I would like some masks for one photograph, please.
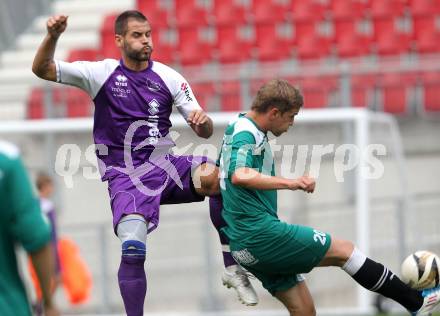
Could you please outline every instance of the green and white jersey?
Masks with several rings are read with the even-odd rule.
[[[258,234],[261,228],[267,225],[267,221],[278,220],[277,213],[277,190],[254,190],[236,186],[231,183],[231,177],[237,169],[244,167],[252,168],[265,175],[271,176],[275,175],[273,156],[266,133],[260,130],[253,120],[245,116],[245,114],[240,114],[236,120],[230,123],[225,132],[221,151],[218,163],[221,175],[220,184],[223,201],[223,216],[227,224],[225,232],[230,239],[242,240],[246,238],[252,238],[253,234]]]
[[[25,169],[21,161],[18,149],[11,144],[0,141],[0,276],[0,312],[1,316],[31,315],[30,307],[22,280],[20,278],[15,250],[17,245],[22,245],[27,252],[33,252],[38,250],[50,241],[50,228],[49,223],[45,221],[40,210],[39,202],[34,195]]]

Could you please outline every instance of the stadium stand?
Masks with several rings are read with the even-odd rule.
[[[366,60],[377,66],[377,61],[388,60],[400,60],[406,56],[416,61],[424,56],[440,53],[440,29],[437,20],[440,14],[440,5],[438,1],[425,0],[355,1],[328,0],[324,1],[311,0],[303,1],[254,0],[250,1],[222,0],[203,1],[189,0],[177,0],[163,1],[151,0],[113,1],[108,5],[86,4],[85,0],[75,0],[84,5],[79,6],[65,1],[57,1],[53,10],[72,13],[69,31],[63,38],[57,57],[71,61],[83,59],[94,60],[105,58],[120,58],[119,52],[114,44],[113,25],[115,17],[122,8],[137,8],[146,14],[154,28],[155,50],[154,57],[158,60],[182,69],[237,65],[252,67],[267,63],[292,64],[319,63]],[[404,79],[404,87],[395,87],[399,81],[391,75],[372,83],[367,74],[353,73],[352,99],[356,106],[372,108],[398,114],[413,113],[409,108],[413,104],[429,100],[429,107],[426,103],[421,107],[435,111],[435,98],[428,92],[435,83],[418,75],[409,83]],[[44,16],[36,19],[32,30],[20,36],[17,41],[17,49],[4,52],[1,57],[3,66],[0,70],[0,77],[13,102],[1,108],[13,109],[11,117],[22,118],[35,111],[25,107],[36,108],[34,99],[40,92],[31,92],[33,86],[41,85],[26,68],[30,61],[44,31]],[[240,82],[228,82],[216,85],[216,89],[206,88],[212,85],[195,80],[196,92],[201,94],[200,99],[213,100],[211,96],[212,90],[221,95],[213,105],[205,105],[209,109],[238,110],[238,104],[236,100],[244,90],[237,87]],[[310,107],[331,107],[331,101],[323,91],[323,95],[310,93]],[[373,95],[377,104],[373,105],[369,101]],[[316,91],[311,84],[310,91]],[[90,111],[79,111],[84,114]],[[20,81],[20,89],[16,88]]]

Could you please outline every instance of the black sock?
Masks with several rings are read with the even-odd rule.
[[[412,312],[419,310],[423,303],[423,298],[417,290],[411,288],[405,284],[395,275],[389,270],[381,264],[374,261],[366,257],[365,263],[360,268],[352,277],[361,285],[368,290],[376,292],[394,300]]]

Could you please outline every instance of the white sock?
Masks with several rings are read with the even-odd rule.
[[[350,257],[347,261],[342,267],[343,270],[347,272],[350,276],[352,276],[358,272],[365,262],[367,258],[359,249],[355,247]]]

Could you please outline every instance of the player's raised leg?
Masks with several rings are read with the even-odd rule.
[[[304,280],[293,287],[285,291],[279,291],[274,294],[285,306],[289,312],[290,315],[315,316],[316,312],[314,304],[313,299]]]
[[[221,214],[223,207],[222,198],[220,194],[218,168],[214,165],[210,163],[204,163],[197,167],[193,174],[193,182],[197,193],[205,196],[209,196],[210,216],[212,222],[218,233],[222,248],[222,252],[225,269],[222,276],[222,283],[229,288],[234,288],[237,292],[239,299],[244,305],[252,306],[258,304],[258,297],[245,271],[236,262],[233,258],[230,251],[228,239],[221,230],[226,224]]]
[[[374,261],[367,257],[349,241],[332,239],[330,248],[321,262],[319,266],[339,266],[352,277],[355,281],[368,290],[381,294],[394,300],[399,303],[407,309],[414,315],[429,315],[440,302],[440,288],[435,288],[431,290],[421,292],[411,288],[403,282],[387,268],[380,263]]]
[[[121,218],[117,227],[117,234],[122,244],[122,250],[121,261],[118,273],[118,279],[121,295],[122,296],[127,316],[142,316],[147,287],[147,282],[144,268],[144,264],[146,256],[146,250],[147,228],[148,224],[142,215],[136,214],[131,214]]]

